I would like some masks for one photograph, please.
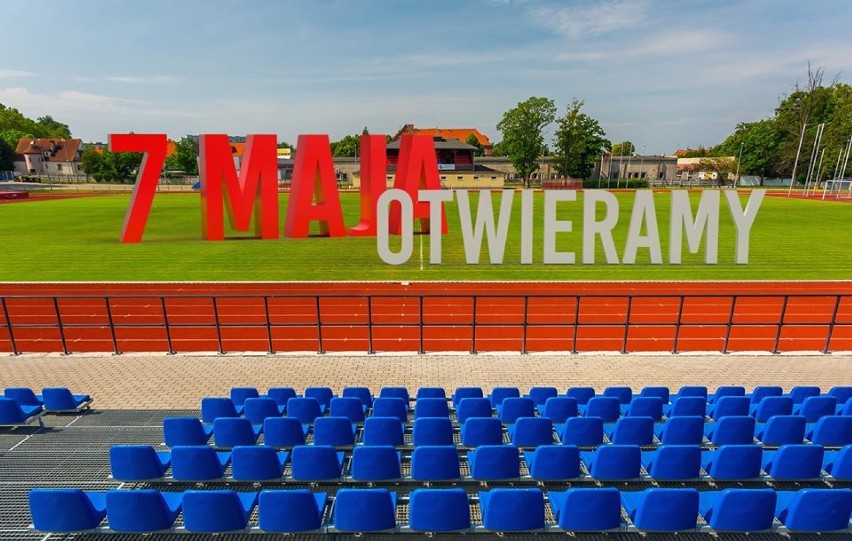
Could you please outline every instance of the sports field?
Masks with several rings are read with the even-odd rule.
[[[485,245],[479,265],[466,265],[456,202],[446,205],[450,233],[443,238],[443,265],[429,265],[429,236],[415,236],[413,256],[404,266],[386,265],[377,254],[375,238],[327,238],[256,240],[231,232],[229,241],[209,242],[200,239],[201,202],[198,194],[157,194],[142,244],[122,244],[117,241],[130,196],[114,195],[0,204],[0,281],[144,281],[396,280],[852,280],[852,207],[849,203],[765,197],[751,231],[749,265],[734,264],[735,229],[723,196],[720,209],[718,265],[704,265],[703,244],[698,254],[689,254],[684,240],[683,265],[668,265],[669,193],[663,192],[654,195],[664,264],[650,265],[647,249],[639,248],[636,265],[607,265],[598,242],[596,265],[581,265],[582,192],[575,203],[559,203],[558,219],[573,220],[573,232],[557,234],[557,250],[577,252],[577,265],[546,265],[542,263],[542,195],[535,196],[534,265],[520,265],[520,198],[516,196],[503,265],[490,265]],[[620,217],[613,235],[617,252],[622,257],[633,204],[633,192],[618,193]],[[358,223],[359,195],[344,192],[341,196],[346,226]],[[283,228],[287,205],[287,194],[281,194],[280,219]],[[693,209],[697,208],[699,193],[691,194]],[[474,215],[476,196],[470,198]],[[742,193],[743,205],[749,194]]]

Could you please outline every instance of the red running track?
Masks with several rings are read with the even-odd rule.
[[[677,351],[852,351],[852,282],[594,282],[368,283],[272,283],[0,284],[18,352],[62,352],[66,352],[121,351],[169,351],[200,351],[420,351],[595,351],[673,351],[677,334]],[[0,351],[12,352],[8,321],[0,309]],[[57,325],[57,307],[63,326]],[[115,344],[109,322],[113,320]]]

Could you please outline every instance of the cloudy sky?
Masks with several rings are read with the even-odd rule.
[[[585,111],[599,120],[611,141],[629,139],[650,155],[720,142],[738,122],[766,118],[795,82],[806,77],[807,61],[848,82],[852,71],[852,2],[841,0],[806,2],[799,0],[468,0],[235,1],[213,0],[81,0],[65,3],[2,0],[4,54],[0,58],[0,102],[33,117],[49,114],[70,125],[74,134],[88,141],[104,141],[110,132],[166,132],[174,138],[189,133],[275,133],[293,143],[299,133],[328,133],[335,139],[369,126],[371,133],[393,133],[406,122],[423,127],[477,127],[498,142],[496,126],[505,110],[532,95],[553,98],[562,112],[573,97],[585,100]]]

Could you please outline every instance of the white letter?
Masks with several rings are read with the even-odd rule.
[[[622,263],[627,264],[634,264],[638,247],[648,247],[651,264],[662,264],[662,259],[659,235],[652,190],[637,190],[635,194],[634,202]],[[646,222],[647,236],[640,236],[643,220]]]
[[[731,214],[733,220],[736,228],[736,243],[735,264],[747,264],[749,252],[750,231],[765,194],[765,190],[754,190],[752,191],[744,211],[742,210],[736,190],[726,190],[725,194]]]
[[[618,264],[618,258],[611,232],[618,222],[618,202],[613,194],[604,190],[585,190],[584,195],[583,247],[583,264],[595,264],[595,234],[600,235],[606,258],[607,264]],[[596,206],[599,201],[604,202],[606,207],[606,213],[603,220],[596,221]]]
[[[544,227],[543,240],[543,263],[548,264],[575,264],[575,252],[556,252],[556,232],[572,232],[572,220],[556,220],[557,201],[576,201],[576,190],[544,190],[544,214],[543,223]]]
[[[533,190],[522,190],[521,197],[521,264],[532,264],[533,260]]]
[[[430,209],[430,264],[440,264],[442,260],[442,204],[435,204],[453,200],[453,190],[418,190],[418,197],[419,201],[425,201],[429,203]]]
[[[675,264],[681,264],[682,228],[686,230],[689,253],[697,253],[700,244],[702,229],[706,230],[705,264],[717,264],[718,241],[719,211],[720,196],[718,190],[704,190],[701,195],[697,212],[693,221],[688,192],[684,190],[674,190],[672,194],[670,221],[670,231],[669,262]]]
[[[390,189],[381,194],[377,202],[377,246],[378,254],[384,262],[393,265],[400,265],[406,263],[411,256],[413,248],[413,204],[406,191],[399,189]],[[389,208],[392,201],[397,201],[401,207],[401,247],[399,252],[393,254],[389,247]]]
[[[495,229],[491,194],[489,190],[483,190],[479,192],[479,200],[475,225],[471,223],[469,195],[467,190],[459,190],[457,196],[459,214],[466,259],[467,264],[479,264],[483,232],[487,233],[487,240],[491,264],[501,264],[503,260],[514,194],[514,190],[504,190],[502,194],[500,211],[497,228]]]

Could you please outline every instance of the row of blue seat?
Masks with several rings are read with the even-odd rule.
[[[13,400],[22,406],[41,406],[47,413],[63,413],[78,412],[91,406],[92,400],[91,396],[87,394],[73,394],[67,387],[46,387],[42,389],[42,394],[38,395],[29,387],[11,387],[4,389],[4,397]]]
[[[569,418],[565,423],[555,424],[547,417],[520,417],[506,429],[509,441],[523,447],[533,447],[544,444],[571,444],[581,446],[597,446],[606,442],[642,445],[673,444],[701,445],[707,443],[718,445],[761,443],[770,446],[808,442],[834,447],[852,444],[852,416],[827,416],[809,425],[803,416],[774,416],[766,423],[758,423],[750,416],[725,417],[716,422],[705,423],[703,417],[672,417],[664,423],[655,423],[651,417],[625,417],[612,424],[596,417]],[[286,417],[266,418],[261,426],[241,417],[219,417],[210,426],[193,417],[164,418],[164,441],[167,446],[207,444],[212,436],[215,446],[226,448],[257,443],[261,434],[265,445],[284,448],[307,443],[312,432],[312,443],[345,447],[357,444],[406,446],[406,425],[396,417],[369,417],[361,429],[347,417],[319,417],[311,424],[304,424],[297,419]],[[458,428],[447,417],[422,417],[412,423],[410,441],[412,445],[453,445],[458,441],[462,446],[473,447],[484,444],[499,444],[505,441],[504,425],[499,419],[491,417],[470,417]]]
[[[483,445],[469,451],[450,446],[423,446],[415,448],[410,455],[410,475],[402,475],[402,454],[393,446],[364,446],[354,448],[347,468],[346,454],[329,445],[304,445],[282,452],[268,446],[236,446],[231,452],[215,450],[208,446],[177,446],[170,452],[156,451],[150,446],[113,446],[110,451],[111,476],[119,481],[148,481],[152,480],[199,481],[223,480],[229,463],[232,469],[228,480],[247,481],[335,481],[350,479],[357,481],[443,481],[467,478],[479,481],[521,479],[523,457],[528,477],[535,480],[565,480],[587,478],[594,480],[626,480],[646,478],[653,480],[770,480],[819,480],[829,476],[833,479],[852,481],[852,444],[837,451],[825,451],[821,445],[785,445],[776,450],[765,450],[757,445],[732,445],[713,450],[702,450],[699,446],[681,445],[666,445],[650,451],[642,451],[638,445],[615,445],[601,446],[593,451],[581,451],[575,446],[542,446],[522,452],[514,445]],[[466,462],[470,475],[463,477],[461,465]]]
[[[852,489],[807,489],[791,492],[762,489],[733,489],[703,492],[690,488],[652,488],[637,492],[619,491],[614,488],[573,488],[566,491],[543,491],[538,488],[496,488],[470,496],[462,489],[416,489],[404,500],[385,488],[342,488],[330,502],[328,493],[305,490],[265,490],[258,492],[237,492],[230,490],[188,490],[184,492],[159,492],[151,489],[86,492],[75,489],[33,489],[28,500],[35,529],[46,532],[66,533],[98,529],[106,518],[105,530],[124,533],[139,533],[172,530],[179,515],[183,513],[183,530],[202,533],[240,532],[249,529],[252,512],[258,507],[257,525],[250,528],[271,533],[420,531],[432,532],[641,531],[699,531],[699,516],[715,531],[755,532],[771,530],[776,517],[788,531],[817,532],[849,531],[852,514]],[[408,503],[409,521],[400,525],[397,521],[397,505]],[[478,503],[482,518],[481,525],[472,524],[470,503]],[[556,522],[546,523],[546,497]],[[623,520],[622,509],[630,522]]]

